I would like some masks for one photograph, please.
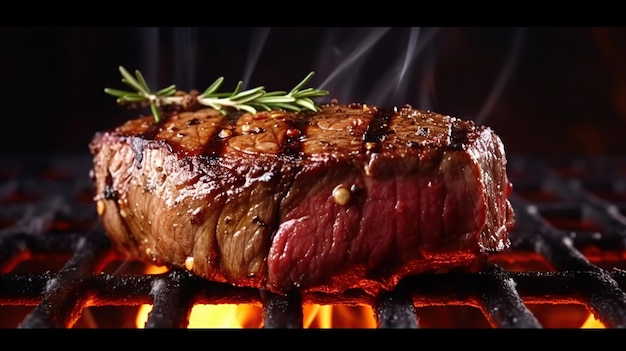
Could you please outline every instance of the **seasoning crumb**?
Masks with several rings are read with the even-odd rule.
[[[192,271],[194,263],[194,257],[188,256],[185,260],[184,265],[187,270]]]
[[[98,215],[102,216],[104,214],[106,207],[105,202],[101,200],[98,200],[96,206],[97,211]]]
[[[223,139],[224,138],[226,138],[232,135],[232,131],[228,129],[222,129],[219,134],[218,136]]]
[[[301,131],[295,128],[288,128],[286,132],[286,135],[289,137],[297,137],[301,135]]]
[[[271,118],[279,118],[285,116],[284,113],[280,112],[272,112],[270,115]]]
[[[344,185],[342,184],[335,187],[332,192],[332,195],[336,203],[342,206],[346,205],[350,200],[351,198],[351,194],[350,190]]]
[[[430,132],[430,129],[427,127],[419,126],[417,131],[416,134],[418,136],[426,137],[429,136]]]

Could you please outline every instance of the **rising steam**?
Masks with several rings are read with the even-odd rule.
[[[359,29],[353,33],[353,37],[340,42],[336,42],[335,33],[329,32],[326,42],[319,52],[320,57],[335,57],[339,59],[339,62],[330,73],[323,75],[327,78],[321,84],[319,88],[334,91],[333,96],[341,101],[351,101],[353,98],[352,91],[355,85],[359,81],[353,77],[361,75],[360,69],[365,60],[371,52],[371,50],[390,29],[388,26],[384,28],[375,28]],[[325,72],[325,65],[323,64],[317,69],[322,72]],[[343,76],[349,79],[344,79],[338,90],[339,80]],[[329,55],[328,50],[332,51],[333,55]],[[347,45],[348,53],[344,54]],[[362,37],[360,40],[354,37]]]
[[[173,43],[175,55],[174,56],[174,81],[184,90],[190,90],[194,88],[196,72],[197,56],[197,29],[189,27],[177,27],[173,29],[174,38]]]
[[[344,28],[321,28],[319,46],[313,48],[314,58],[311,64],[306,60],[310,55],[305,54],[297,60],[308,70],[316,71],[315,81],[322,81],[315,87],[331,91],[331,97],[343,103],[358,102],[388,107],[410,104],[416,108],[436,110],[436,69],[442,44],[441,36],[442,28],[431,27],[395,28],[388,27]],[[198,47],[207,41],[198,39],[198,28],[186,27],[170,28],[173,51],[171,72],[178,88],[184,90],[195,89],[198,59]],[[483,104],[473,119],[480,124],[485,122],[506,87],[517,65],[526,31],[522,28],[515,31],[504,63]],[[144,77],[150,84],[157,86],[158,70],[162,65],[159,45],[164,39],[164,30],[157,27],[139,28]],[[254,72],[263,68],[257,66],[263,56],[268,40],[272,40],[271,27],[253,28],[241,79],[244,89],[248,89]],[[271,70],[283,71],[281,67],[270,67]]]
[[[478,114],[476,115],[475,120],[478,124],[484,123],[492,109],[495,103],[504,90],[506,85],[509,81],[511,76],[515,69],[519,57],[526,32],[525,28],[518,28],[515,32],[509,50],[506,61],[495,82],[492,90]]]
[[[409,35],[404,55],[398,55],[397,61],[391,64],[387,70],[380,78],[377,84],[375,84],[376,91],[371,93],[366,100],[375,105],[403,105],[411,100],[407,96],[413,76],[411,75],[414,64],[420,55],[436,36],[440,29],[438,28],[425,28],[422,40],[418,41],[420,32],[420,28],[410,28]]]
[[[251,42],[248,56],[245,67],[244,75],[242,79],[243,83],[243,88],[247,90],[253,72],[255,68],[264,46],[268,36],[270,29],[269,27],[265,27],[261,28],[255,28]]]
[[[171,29],[172,33],[171,43],[173,48],[171,52],[175,53],[172,57],[172,61],[173,80],[179,89],[188,90],[195,88],[196,69],[197,59],[197,29],[190,27],[175,27]],[[164,54],[172,54],[164,51],[161,43],[168,38],[166,31],[159,27],[140,27],[138,30],[138,41],[140,49],[141,61],[141,65],[140,69],[149,86],[161,86],[160,82],[159,69],[163,60],[161,59]]]

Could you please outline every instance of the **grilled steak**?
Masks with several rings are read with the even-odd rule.
[[[94,157],[95,202],[109,236],[121,251],[154,264],[183,267],[206,279],[286,293],[291,290],[336,292],[358,287],[372,293],[393,288],[404,275],[468,266],[483,261],[488,254],[508,248],[508,232],[515,218],[507,197],[512,190],[506,174],[506,158],[502,142],[491,129],[467,121],[409,107],[389,110],[360,104],[342,105],[334,103],[322,106],[322,112],[291,112],[277,111],[224,115],[213,109],[174,113],[157,125],[151,116],[134,119],[112,130],[96,133],[89,147]]]

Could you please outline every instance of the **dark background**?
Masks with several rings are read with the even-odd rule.
[[[396,90],[388,90],[410,47],[411,28],[346,28],[274,27],[270,28],[178,27],[2,27],[0,31],[0,74],[2,105],[0,120],[0,145],[4,151],[42,151],[88,153],[87,145],[95,131],[113,127],[138,114],[118,105],[114,98],[103,93],[105,87],[124,88],[117,66],[142,70],[153,90],[174,83],[181,89],[204,89],[219,76],[225,76],[224,89],[232,89],[239,79],[249,87],[263,85],[270,90],[289,90],[311,70],[317,73],[309,86],[321,86],[342,102],[355,101],[388,106],[408,103],[415,107],[475,120],[490,126],[502,137],[508,152],[535,154],[582,154],[623,155],[626,151],[626,36],[625,28],[558,27],[548,28],[460,27],[422,28],[417,33],[419,51],[410,65],[405,67],[405,78]],[[256,48],[261,48],[254,69],[249,63]],[[327,84],[326,80],[336,68],[347,66]]]

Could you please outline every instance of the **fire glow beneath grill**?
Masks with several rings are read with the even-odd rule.
[[[190,311],[188,329],[200,328],[263,328],[262,307],[252,304],[221,304],[217,305],[201,304],[195,304]],[[303,328],[376,328],[377,325],[372,308],[368,306],[329,305],[305,304],[303,308]],[[148,319],[148,316],[152,309],[152,304],[142,304],[139,309],[136,319],[136,328],[144,328]],[[158,274],[168,271],[163,267],[151,266],[146,269],[146,274]]]
[[[192,307],[189,317],[187,329],[213,329],[263,328],[262,307],[252,304],[232,304],[196,304]],[[303,328],[331,329],[354,328],[377,328],[377,323],[375,319],[373,310],[370,306],[360,305],[355,306],[347,305],[330,305],[304,304],[303,309]],[[152,310],[152,304],[144,304],[139,307],[136,319],[136,327],[141,329],[145,327],[149,314]],[[589,313],[589,315],[579,328],[584,329],[596,329],[605,328],[604,324],[594,317],[593,313]],[[159,274],[167,272],[166,267],[148,266],[145,274]],[[566,320],[572,317],[572,323],[575,319],[564,309],[560,318]],[[558,314],[550,318],[559,319]],[[468,326],[476,323],[468,322]]]
[[[588,329],[595,328],[605,328],[604,324],[598,320],[592,315],[594,314],[590,314],[590,315],[583,325],[582,324],[582,328]]]
[[[249,304],[221,304],[217,305],[199,304],[195,304],[192,308],[189,318],[188,328],[258,328],[262,327],[261,308],[255,305]],[[144,328],[149,314],[152,310],[152,304],[142,304],[139,309],[136,320],[136,324],[137,328]],[[146,274],[157,274],[167,272],[167,269],[163,267],[151,266],[146,269]]]
[[[215,305],[197,304],[192,308],[189,318],[188,329],[203,328],[263,328],[261,310],[259,306],[248,304],[225,304]],[[321,329],[336,328],[377,328],[372,308],[367,306],[326,305],[308,304],[303,306],[304,321],[303,328],[317,328]],[[152,309],[152,305],[146,304],[141,306],[137,316],[136,323],[137,328],[144,328],[148,315]]]
[[[192,309],[189,319],[189,324],[187,328],[192,329],[223,328],[227,329],[236,328],[259,328],[263,327],[260,307],[248,304],[232,304],[212,305],[196,304]],[[372,309],[368,306],[322,305],[303,305],[304,320],[303,327],[324,329],[333,328],[377,328]],[[153,305],[146,304],[141,306],[137,316],[136,323],[137,328],[143,328]],[[590,314],[580,328],[585,329],[598,329],[605,328],[604,324]]]

